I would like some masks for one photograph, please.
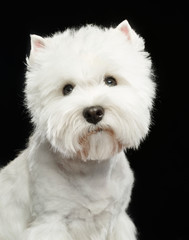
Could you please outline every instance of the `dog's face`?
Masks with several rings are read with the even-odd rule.
[[[48,140],[54,149],[69,158],[79,158],[83,160],[104,160],[111,157],[125,148],[136,148],[148,132],[150,121],[150,112],[154,95],[154,84],[151,79],[151,62],[146,52],[144,52],[143,40],[132,30],[125,20],[117,28],[103,29],[93,26],[87,26],[77,30],[68,30],[63,33],[56,34],[52,37],[44,38],[37,36],[31,36],[31,52],[28,61],[28,70],[26,76],[26,95],[28,108],[30,109],[33,121],[39,134]]]

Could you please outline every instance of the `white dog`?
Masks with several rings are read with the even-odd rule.
[[[124,153],[126,148],[137,148],[148,132],[150,123],[150,114],[155,94],[155,85],[151,78],[151,61],[148,54],[144,49],[144,41],[130,26],[126,20],[114,28],[102,28],[92,25],[88,25],[79,29],[69,29],[62,33],[57,33],[51,37],[44,38],[35,35],[31,35],[31,51],[27,62],[26,85],[25,89],[26,101],[35,129],[26,150],[0,172],[0,240],[134,240],[136,233],[134,225],[125,211],[129,203],[133,182],[133,174]]]

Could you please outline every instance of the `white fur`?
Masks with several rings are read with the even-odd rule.
[[[31,51],[30,56],[27,60],[28,68],[26,75],[26,104],[30,112],[35,129],[33,134],[29,141],[28,148],[6,167],[0,171],[0,240],[135,240],[135,226],[125,212],[129,203],[134,178],[123,150],[129,148],[137,148],[148,132],[150,123],[150,111],[152,107],[155,93],[155,85],[151,79],[151,61],[148,55],[144,50],[144,40],[133,31],[126,20],[116,28],[100,28],[96,26],[88,25],[77,30],[69,29],[62,33],[57,33],[51,37],[43,38],[35,35],[31,35]],[[97,105],[102,106],[105,112],[104,116],[100,122],[95,125],[87,122],[82,113],[84,108]],[[111,87],[106,85],[103,79],[107,76],[113,76],[117,81],[117,85]],[[73,92],[65,97],[62,92],[63,87],[68,83],[74,86]]]

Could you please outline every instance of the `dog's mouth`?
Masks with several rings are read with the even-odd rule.
[[[103,127],[100,126],[96,127],[92,127],[88,128],[86,132],[83,135],[79,137],[79,145],[81,146],[81,150],[79,152],[80,157],[85,161],[88,160],[95,160],[97,159],[102,160],[106,159],[110,157],[116,153],[121,151],[123,149],[123,145],[118,141],[114,132],[110,127]]]
[[[101,132],[101,134],[106,133],[110,135],[112,138],[114,135],[114,133],[112,129],[108,127],[106,128],[104,128],[99,126],[97,127],[89,127],[85,133],[79,138],[79,144],[81,144],[82,146],[82,144],[87,142],[89,137],[96,134],[100,134]]]
[[[88,131],[88,135],[90,135],[102,132],[104,131],[104,129],[101,127],[97,127],[95,128],[89,128]],[[105,130],[106,131],[106,128]]]

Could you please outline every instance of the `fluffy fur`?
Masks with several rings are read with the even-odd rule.
[[[135,240],[136,231],[133,223],[125,211],[129,203],[134,177],[124,153],[126,148],[137,148],[149,131],[150,117],[155,91],[155,85],[151,78],[151,61],[148,54],[144,49],[144,41],[130,26],[127,21],[123,21],[117,28],[101,28],[90,24],[79,29],[69,29],[64,32],[57,33],[50,37],[43,38],[35,35],[31,35],[31,51],[27,63],[26,84],[25,89],[26,101],[35,129],[29,141],[28,147],[19,156],[0,172],[0,240]],[[94,124],[87,121],[83,115],[83,110],[92,106],[101,106],[104,110],[104,115],[100,122]],[[63,89],[69,84],[73,88],[69,94],[65,94]],[[117,84],[112,85],[104,81],[108,77],[113,78]]]

